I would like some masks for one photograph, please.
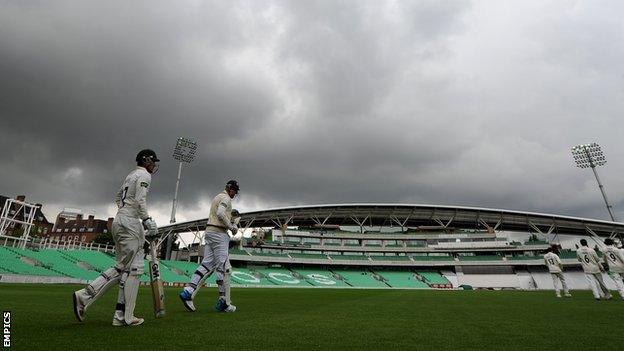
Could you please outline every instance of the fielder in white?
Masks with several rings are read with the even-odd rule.
[[[624,280],[623,282],[624,274],[624,250],[616,248],[612,239],[608,238],[604,241],[606,247],[603,251],[604,255],[603,259],[608,266],[610,274],[612,278],[615,282],[619,293],[622,299],[624,300]]]
[[[552,247],[550,247],[546,250],[547,252],[544,256],[544,261],[550,272],[553,282],[557,297],[560,298],[561,297],[561,293],[560,284],[563,288],[564,296],[569,298],[571,295],[567,286],[563,272],[563,267],[562,262],[558,255],[554,251]]]
[[[238,231],[238,227],[231,218],[232,210],[232,206],[231,201],[238,193],[240,189],[238,182],[234,180],[227,181],[224,191],[215,196],[211,204],[209,219],[204,236],[205,243],[204,248],[204,256],[203,260],[195,272],[190,282],[182,291],[179,296],[185,307],[193,313],[196,309],[193,301],[202,284],[213,272],[217,271],[217,283],[219,287],[220,296],[215,307],[218,311],[225,312],[235,312],[236,306],[232,305],[230,299],[230,284],[231,266],[229,263],[229,247],[230,237],[227,232],[229,230],[235,235]]]
[[[606,286],[603,280],[602,273],[605,269],[601,266],[599,258],[595,251],[587,246],[587,242],[584,238],[580,240],[581,247],[576,251],[578,260],[580,261],[591,289],[596,300],[605,299],[611,299],[612,295]]]
[[[135,317],[134,312],[140,282],[139,278],[144,273],[144,260],[143,245],[145,241],[145,228],[148,236],[156,236],[158,232],[157,225],[148,214],[147,207],[147,196],[151,182],[151,174],[156,173],[158,159],[154,151],[146,149],[139,152],[136,157],[137,168],[128,175],[117,193],[115,201],[118,207],[117,213],[112,225],[112,234],[115,245],[117,263],[103,273],[84,288],[73,293],[74,312],[79,321],[83,321],[87,308],[113,286],[119,284],[118,300],[112,322],[113,326],[134,326],[143,324],[144,319]]]

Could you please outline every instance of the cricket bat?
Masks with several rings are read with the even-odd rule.
[[[150,278],[152,293],[155,317],[158,318],[164,317],[166,313],[165,307],[163,283],[162,282],[159,264],[159,261],[157,257],[157,245],[155,240],[150,243],[150,255],[151,257],[149,266],[150,274]]]

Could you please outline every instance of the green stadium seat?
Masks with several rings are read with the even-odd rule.
[[[312,285],[304,279],[300,279],[293,276],[289,270],[276,268],[258,268],[253,270],[259,273],[271,282],[276,285],[289,286],[309,286]]]
[[[331,255],[330,257],[334,260],[369,260],[368,257],[369,256],[361,255]]]
[[[115,265],[116,261],[115,257],[105,253],[97,251],[83,250],[59,250],[60,253],[76,261],[80,261],[89,263],[93,267],[98,270],[102,272]]]
[[[387,256],[370,256],[373,261],[411,261],[409,257],[407,256],[400,256],[396,255],[390,256],[385,255]]]
[[[386,279],[386,283],[392,287],[401,288],[408,288],[429,289],[431,288],[428,284],[418,279],[416,275],[412,272],[399,272],[381,271],[376,272],[376,273]]]
[[[249,255],[247,251],[246,250],[236,249],[230,249],[229,252],[230,254],[245,255]]]
[[[172,283],[184,283],[189,281],[189,277],[185,275],[180,275],[171,270],[168,266],[164,264],[160,264],[160,268],[161,278],[163,282]],[[149,269],[149,261],[145,259],[144,264],[144,273],[140,278],[142,282],[150,282]]]
[[[4,247],[0,247],[0,267],[4,272],[24,275],[45,276],[49,276],[64,277],[69,276],[56,271],[54,271],[42,266],[31,265],[25,262],[21,259],[22,253],[25,252],[21,249]]]
[[[459,260],[462,261],[498,261],[502,260],[502,257],[497,255],[477,255],[473,256],[459,256]]]
[[[442,275],[436,272],[419,272],[416,274],[419,274],[424,280],[428,284],[433,287],[452,287],[451,283]]]
[[[446,255],[433,255],[429,256],[425,255],[415,255],[411,256],[411,258],[416,261],[454,261],[453,257]]]
[[[575,251],[569,251],[565,250],[567,251],[561,251],[559,255],[561,259],[577,259],[577,255]]]
[[[543,260],[543,256],[539,255],[539,256],[517,255],[519,256],[513,256],[507,257],[507,260],[515,261],[516,260]]]
[[[542,240],[528,240],[530,241],[526,241],[524,245],[549,245],[548,241]]]
[[[354,287],[371,288],[388,288],[389,286],[383,282],[375,279],[371,273],[367,271],[355,270],[336,269],[332,269],[332,273],[333,272],[339,275],[344,278],[347,284]]]
[[[291,270],[298,274],[308,281],[308,283],[315,286],[332,287],[346,287],[350,286],[342,280],[336,278],[331,271],[318,269],[297,268]]]
[[[276,257],[288,257],[288,255],[284,253],[273,253],[265,252],[253,251],[248,252],[252,254],[252,256],[257,256]]]
[[[233,285],[248,285],[271,286],[275,286],[275,284],[262,274],[246,268],[234,268],[231,277]]]
[[[199,264],[194,262],[181,261],[169,260],[161,260],[160,263],[166,266],[174,272],[179,271],[189,278],[190,278],[197,268]]]
[[[13,248],[13,251],[18,253],[19,255],[31,258],[40,262],[49,270],[59,273],[58,276],[64,276],[87,280],[95,279],[100,273],[94,270],[89,270],[79,266],[77,262],[70,260],[59,252],[59,250],[46,249],[44,250],[38,251],[27,249],[17,249]]]
[[[319,259],[328,260],[327,255],[323,254],[317,254],[297,253],[290,253],[289,255],[293,258],[312,259]]]

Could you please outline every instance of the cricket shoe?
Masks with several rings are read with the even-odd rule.
[[[222,312],[231,313],[236,311],[236,306],[231,304],[228,305],[225,299],[220,297],[217,301],[215,305],[215,309],[220,312]]]
[[[73,300],[73,305],[74,313],[76,317],[80,322],[84,321],[84,315],[89,304],[91,297],[86,291],[85,289],[80,289],[82,290],[75,291],[72,296]]]
[[[569,298],[573,297],[572,296],[570,293],[566,293],[565,295],[564,293],[564,297]]]
[[[119,320],[116,316],[113,320],[113,326],[138,326],[144,323],[144,319],[142,318],[138,318],[133,316],[131,321],[128,324],[123,318]]]
[[[191,312],[195,312],[196,310],[195,306],[194,305],[192,294],[190,293],[185,289],[183,289],[179,296],[186,309]]]

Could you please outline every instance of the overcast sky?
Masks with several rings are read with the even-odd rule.
[[[0,1],[0,195],[26,194],[29,201],[44,203],[44,211],[52,220],[62,207],[74,207],[101,217],[114,216],[113,195],[133,165],[137,151],[152,147],[162,159],[160,170],[153,178],[149,204],[160,225],[168,222],[178,164],[170,157],[178,135],[194,138],[199,142],[198,158],[183,170],[178,220],[205,217],[211,198],[232,178],[240,180],[243,196],[235,206],[243,210],[302,204],[365,202],[419,203],[503,208],[607,219],[607,213],[591,170],[575,169],[569,147],[579,143],[599,142],[609,162],[598,170],[619,218],[624,218],[624,44],[624,2],[566,1],[294,1]]]

